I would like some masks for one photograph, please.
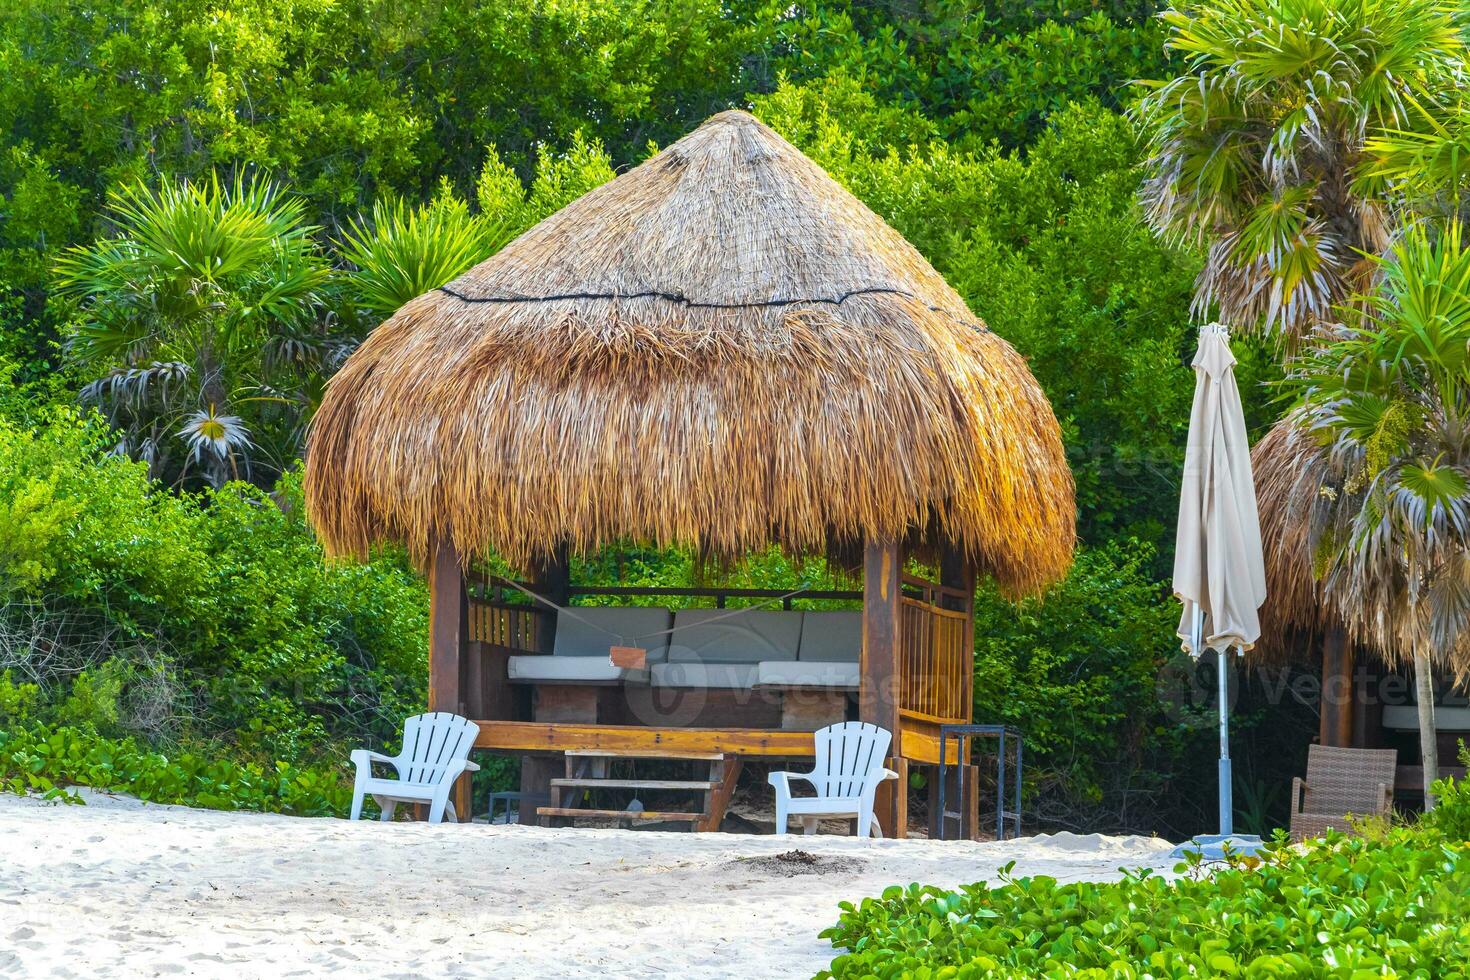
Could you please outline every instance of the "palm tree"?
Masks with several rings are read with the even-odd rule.
[[[1453,0],[1213,0],[1207,4],[1183,3],[1162,15],[1172,29],[1167,45],[1183,55],[1186,72],[1171,80],[1152,82],[1133,112],[1143,129],[1149,154],[1143,200],[1150,223],[1167,238],[1207,247],[1207,257],[1196,286],[1195,312],[1203,317],[1216,304],[1220,318],[1244,329],[1260,327],[1294,344],[1349,296],[1366,288],[1374,266],[1364,256],[1382,254],[1396,222],[1365,144],[1374,134],[1410,127],[1413,108],[1447,97],[1457,87],[1467,48],[1462,36],[1466,8]]]
[[[1297,361],[1291,381],[1302,390],[1302,425],[1317,437],[1330,474],[1312,520],[1311,546],[1325,570],[1325,590],[1350,627],[1390,655],[1412,660],[1415,671],[1427,806],[1438,767],[1431,670],[1435,664],[1470,669],[1470,379],[1470,255],[1457,224],[1438,234],[1422,224],[1409,228],[1383,263],[1378,289],[1349,310],[1349,323],[1337,329],[1333,341]]]
[[[110,238],[65,252],[55,265],[57,290],[79,301],[80,315],[69,335],[69,352],[80,369],[94,376],[81,395],[102,407],[121,434],[117,450],[147,461],[154,475],[181,482],[198,472],[214,487],[237,477],[266,482],[296,456],[306,421],[323,378],[351,348],[329,314],[326,292],[330,271],[313,242],[301,205],[268,182],[238,175],[231,181],[167,182],[155,190],[138,183],[112,193],[106,215],[117,230]]]

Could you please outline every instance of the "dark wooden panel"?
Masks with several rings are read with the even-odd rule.
[[[655,727],[731,728],[777,728],[781,726],[782,706],[780,693],[773,689],[752,689],[660,688],[636,685],[609,688],[609,698],[599,719],[605,723]]]

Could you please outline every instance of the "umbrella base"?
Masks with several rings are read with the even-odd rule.
[[[1174,859],[1185,859],[1189,854],[1198,853],[1205,862],[1220,862],[1225,860],[1225,851],[1227,846],[1232,854],[1240,856],[1257,854],[1263,846],[1263,841],[1259,836],[1249,835],[1199,835],[1181,844],[1172,851],[1170,857]]]

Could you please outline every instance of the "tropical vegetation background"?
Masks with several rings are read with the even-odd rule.
[[[1081,548],[1072,576],[1045,598],[1016,606],[983,592],[977,621],[976,718],[1018,724],[1028,738],[1028,810],[1049,828],[1191,833],[1208,822],[1215,762],[1208,708],[1181,701],[1176,609],[1167,585],[1197,322],[1222,306],[1251,321],[1235,347],[1253,435],[1282,415],[1282,350],[1350,291],[1351,267],[1387,224],[1350,199],[1322,217],[1319,173],[1342,174],[1392,98],[1366,105],[1350,79],[1309,95],[1314,48],[1285,66],[1237,48],[1245,3],[1164,18],[1153,0],[542,0],[8,0],[0,17],[0,777],[19,789],[73,780],[123,786],[153,798],[310,812],[341,809],[344,745],[385,741],[424,698],[426,587],[398,553],[361,565],[325,564],[302,515],[299,460],[304,428],[326,380],[358,341],[401,302],[448,279],[546,215],[728,106],[747,107],[801,148],[910,239],[995,330],[1026,355],[1061,419],[1077,483]],[[1244,679],[1236,731],[1239,827],[1263,830],[1284,818],[1286,788],[1316,727],[1315,705],[1288,697],[1290,675],[1255,673]],[[1239,143],[1275,139],[1296,184],[1199,151],[1229,98],[1241,98]],[[629,547],[586,560],[584,576],[643,585],[693,576],[688,556]],[[1201,107],[1134,79],[1174,80],[1241,63],[1258,70],[1251,89],[1200,86]],[[766,554],[738,574],[763,582],[825,575]],[[1453,48],[1460,28],[1454,8],[1413,0],[1450,26],[1432,43]],[[1368,29],[1392,28],[1393,3],[1362,3]],[[1330,126],[1340,157],[1312,149],[1318,123]],[[1409,193],[1380,173],[1371,200]],[[1317,98],[1331,113],[1284,118]]]

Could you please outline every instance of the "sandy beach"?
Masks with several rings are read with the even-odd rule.
[[[87,806],[64,806],[0,795],[0,974],[7,977],[310,976],[337,973],[391,977],[453,976],[478,977],[803,977],[826,966],[834,952],[816,934],[835,920],[837,905],[910,880],[949,886],[991,877],[997,867],[1015,859],[1018,873],[1049,874],[1063,880],[1112,878],[1121,866],[1166,866],[1167,843],[1154,839],[1063,835],[1003,843],[862,841],[830,835],[815,838],[446,825],[358,823],[158,806],[90,794]],[[816,865],[772,859],[796,847],[816,857]]]

